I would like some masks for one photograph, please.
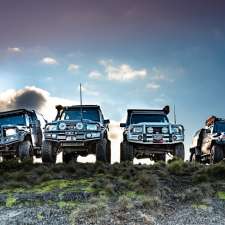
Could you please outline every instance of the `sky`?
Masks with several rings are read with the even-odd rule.
[[[177,121],[184,125],[186,137],[185,144],[188,149],[194,132],[203,126],[206,119],[209,115],[225,116],[225,107],[223,102],[225,75],[225,1],[221,0],[95,0],[89,1],[85,0],[0,0],[0,111],[25,105],[42,111],[49,120],[53,120],[55,115],[54,104],[75,104],[79,102],[79,83],[83,83],[83,102],[87,104],[97,104],[101,105],[104,115],[112,121],[113,138],[119,140],[118,123],[125,120],[127,108],[161,108],[165,105],[176,106]],[[173,122],[173,112],[169,117]]]

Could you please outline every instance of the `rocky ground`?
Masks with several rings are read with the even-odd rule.
[[[169,164],[159,163],[150,166],[142,165],[120,164],[109,165],[99,164],[82,164],[78,163],[50,165],[24,163],[20,164],[10,163],[0,163],[0,224],[4,225],[8,224],[12,225],[17,224],[52,224],[56,225],[71,224],[78,225],[90,224],[119,225],[123,224],[130,225],[138,224],[161,225],[181,225],[185,224],[192,225],[198,225],[225,224],[225,162],[216,165],[206,166],[197,164],[185,163],[178,161],[171,161]]]

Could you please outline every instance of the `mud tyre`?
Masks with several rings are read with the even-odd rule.
[[[176,144],[174,150],[174,156],[179,159],[184,160],[185,156],[185,151],[184,144],[182,143],[178,143],[180,144]]]
[[[109,140],[107,140],[106,153],[106,157],[107,163],[109,163],[110,165],[111,161],[111,141]]]
[[[99,162],[99,161],[101,162],[105,162],[109,161],[107,159],[107,141],[108,140],[104,139],[100,141],[96,144],[96,161]]]
[[[30,140],[26,140],[22,142],[21,142],[18,147],[18,154],[21,161],[29,161],[33,162],[32,148],[32,144]]]
[[[217,163],[223,160],[224,159],[224,155],[223,148],[219,145],[213,145],[211,151],[211,163]]]
[[[42,147],[42,162],[45,163],[51,163],[55,164],[56,163],[56,159],[57,155],[56,150],[54,146],[51,142],[47,141],[44,141]]]
[[[121,143],[120,156],[120,161],[122,162],[126,161],[133,162],[134,156],[134,149],[132,144],[126,141],[124,141]]]

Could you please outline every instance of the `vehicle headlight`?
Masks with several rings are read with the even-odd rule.
[[[177,134],[178,133],[180,133],[180,131],[179,127],[173,127],[173,132]]]
[[[76,127],[78,130],[82,130],[84,126],[83,123],[78,123],[77,122]]]
[[[98,125],[96,124],[87,124],[87,130],[93,131],[97,131],[98,129]]]
[[[147,127],[147,133],[153,133],[154,131],[152,127]]]
[[[5,133],[6,131],[6,136],[12,136],[17,134],[17,130],[14,128],[9,128],[11,129],[6,129],[6,130]]]
[[[57,126],[55,125],[47,125],[46,128],[47,131],[53,131],[57,130]]]
[[[143,131],[143,127],[141,126],[135,126],[137,127],[133,127],[132,131],[135,133],[142,133]]]
[[[162,129],[162,133],[165,133],[163,134],[168,133],[168,131],[169,131],[167,127],[163,127]]]
[[[66,123],[60,123],[59,126],[60,131],[61,130],[65,130],[66,128]]]

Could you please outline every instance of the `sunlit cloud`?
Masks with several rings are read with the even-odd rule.
[[[53,58],[49,57],[44,57],[41,61],[43,64],[52,65],[58,64],[57,60]]]
[[[81,67],[78,65],[74,64],[70,64],[67,69],[69,72],[74,72],[79,71],[77,70]]]
[[[18,53],[22,52],[22,49],[18,47],[10,47],[6,50],[8,50],[8,52],[13,53]]]
[[[99,80],[102,76],[102,74],[100,72],[96,71],[91,71],[89,74],[89,78],[95,80]]]
[[[146,88],[150,90],[158,90],[160,87],[160,85],[152,82],[148,83],[147,82]]]
[[[109,80],[125,81],[132,80],[138,78],[145,78],[147,74],[147,70],[146,69],[142,69],[136,70],[138,69],[133,69],[130,65],[126,64],[122,64],[117,66],[113,65],[112,61],[101,60],[100,63],[100,64],[104,66],[105,70],[106,73]]]

